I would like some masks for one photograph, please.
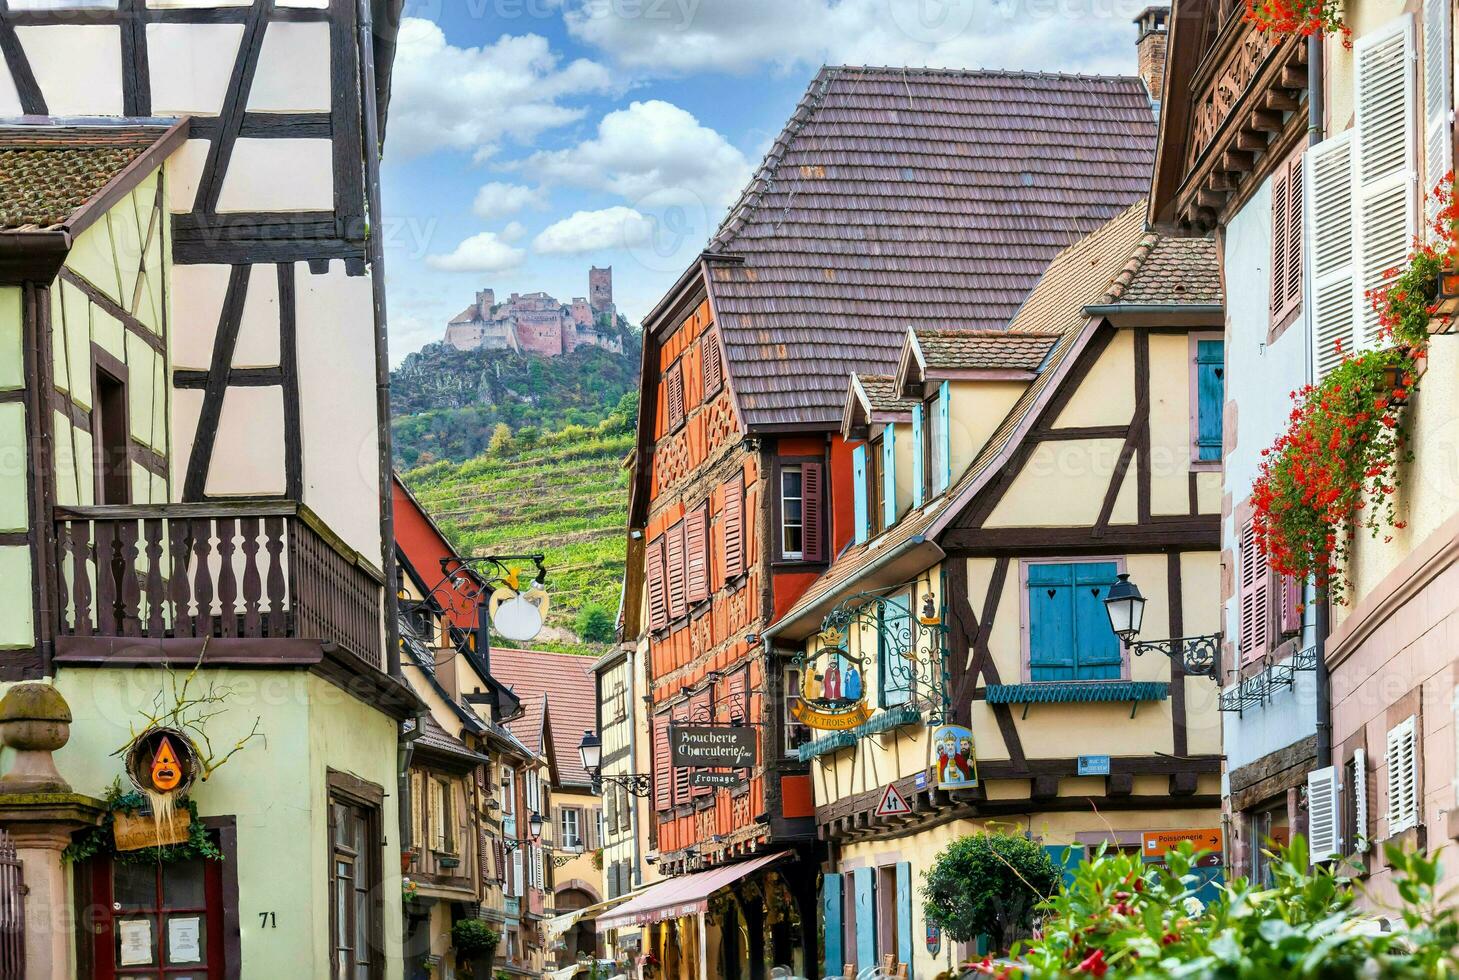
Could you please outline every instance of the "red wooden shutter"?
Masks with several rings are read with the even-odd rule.
[[[749,723],[747,685],[747,674],[745,668],[728,675],[728,704],[727,709],[728,721],[732,724],[744,725]]]
[[[1270,266],[1270,310],[1273,321],[1279,319],[1284,312],[1287,250],[1287,222],[1289,211],[1287,203],[1288,173],[1284,167],[1276,170],[1271,183],[1271,212],[1272,216]]]
[[[668,624],[669,617],[665,578],[664,549],[664,541],[662,537],[649,543],[646,549],[646,584],[648,595],[650,630],[655,631],[662,629]]]
[[[1246,664],[1266,654],[1269,634],[1270,582],[1269,566],[1257,547],[1252,523],[1249,519],[1243,527],[1241,537],[1240,579],[1239,586],[1239,643],[1242,662]]]
[[[687,579],[686,590],[688,603],[693,604],[704,600],[709,594],[708,512],[706,504],[687,514],[684,521],[687,568]]]
[[[685,412],[683,378],[680,363],[676,363],[670,369],[665,378],[664,385],[667,408],[667,423],[669,432],[676,430],[683,421]]]
[[[823,498],[824,492],[823,471],[821,463],[804,463],[802,467],[803,520],[802,555],[805,561],[825,561],[825,536],[823,532]]]
[[[723,366],[719,339],[716,333],[712,331],[705,334],[702,341],[702,355],[704,386],[706,399],[719,391],[723,378]]]
[[[673,767],[671,754],[667,761],[673,772],[674,796],[675,804],[690,802],[691,797],[690,775],[691,769],[687,767]],[[684,725],[689,722],[687,705],[682,704],[671,713],[675,725]],[[668,743],[666,738],[666,754],[668,751]]]
[[[744,572],[744,475],[739,475],[722,486],[724,499],[721,518],[723,525],[724,549],[724,565],[726,581],[734,579]]]
[[[670,809],[673,804],[672,771],[670,767],[669,734],[669,715],[661,714],[654,718],[653,766],[654,774],[654,801],[655,809],[661,811]]]
[[[677,619],[686,612],[685,551],[684,526],[682,521],[670,528],[666,535],[666,564],[668,587],[668,611],[671,620]]]
[[[1302,582],[1293,576],[1283,576],[1281,582],[1280,631],[1284,634],[1292,634],[1302,631],[1302,614],[1300,609],[1302,602]]]
[[[712,710],[711,689],[705,689],[694,695],[691,701],[690,716],[690,724],[709,724],[713,722]],[[692,790],[692,796],[697,797],[708,795],[712,792],[712,788],[708,786],[694,786]],[[685,778],[689,780],[689,773],[699,770],[685,769]],[[704,768],[706,772],[711,770]]]

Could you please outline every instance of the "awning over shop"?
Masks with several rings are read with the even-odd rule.
[[[778,852],[743,862],[724,866],[659,882],[645,889],[636,897],[620,906],[608,915],[600,915],[596,922],[597,931],[602,932],[627,925],[643,925],[707,911],[709,897],[717,891],[776,862],[791,857],[790,852]]]
[[[617,907],[647,892],[652,886],[647,886],[584,908],[558,914],[545,921],[545,928],[548,939],[553,939],[564,934],[580,921],[586,920],[591,921],[604,912]]]

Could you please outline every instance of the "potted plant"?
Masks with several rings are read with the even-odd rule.
[[[459,968],[464,972],[471,972],[473,963],[479,961],[489,963],[495,956],[495,952],[500,940],[500,933],[481,920],[474,919],[461,919],[454,923],[451,931],[453,948],[457,951]]]

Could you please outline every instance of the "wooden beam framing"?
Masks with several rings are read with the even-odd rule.
[[[118,7],[121,18],[119,25],[121,33],[122,55],[123,111],[129,117],[151,117],[150,69],[147,44],[145,12],[148,0],[120,0]]]
[[[280,263],[277,268],[280,320],[280,358],[281,382],[283,387],[285,470],[286,495],[292,500],[303,500],[303,474],[300,389],[297,362],[297,321],[295,279],[295,266],[291,263]]]
[[[235,265],[232,269],[220,316],[207,387],[204,396],[183,487],[183,502],[195,502],[205,500],[205,488],[225,393],[230,379],[232,360],[241,323],[244,303],[251,269],[250,265]]]
[[[220,126],[216,139],[211,140],[197,196],[202,211],[216,214],[221,187],[241,126],[267,25],[274,7],[274,0],[255,0],[247,9],[244,31],[231,73],[223,106],[219,114]]]
[[[1188,749],[1186,692],[1185,674],[1182,657],[1170,657],[1171,675],[1170,693],[1173,754],[1178,757],[1186,756]],[[1169,610],[1169,630],[1172,637],[1184,637],[1181,555],[1180,551],[1169,551],[1167,555],[1167,591]]]
[[[88,300],[121,322],[124,328],[130,333],[147,344],[156,354],[166,355],[166,344],[163,338],[152,332],[133,315],[88,281],[69,268],[63,267],[58,274],[59,278],[81,291]]]
[[[973,639],[973,662],[958,680],[953,696],[952,716],[965,724],[970,717],[970,694],[977,677],[983,676],[988,684],[999,684],[1001,680],[988,646],[993,619],[1008,571],[1009,559],[1005,556],[998,556],[984,601],[983,617],[981,622],[973,612],[969,599],[966,578],[966,558],[948,555],[948,606],[961,634]],[[1011,760],[1021,765],[1025,760],[1024,749],[1009,705],[990,705]],[[966,650],[958,650],[958,656],[966,658]]]
[[[0,52],[12,77],[23,113],[27,115],[49,115],[47,105],[16,31],[15,13],[9,10],[8,0],[0,0]],[[65,11],[66,16],[74,19],[75,11]]]

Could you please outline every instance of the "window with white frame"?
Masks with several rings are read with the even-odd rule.
[[[509,767],[503,767],[500,786],[502,811],[504,816],[513,816],[515,812],[515,771]]]
[[[781,556],[787,559],[800,559],[804,552],[803,477],[802,468],[798,465],[787,465],[780,469],[781,517]]]
[[[566,849],[573,849],[582,846],[580,834],[582,813],[579,809],[571,807],[561,807],[559,811],[559,818],[560,846]]]
[[[1388,836],[1397,835],[1417,825],[1419,821],[1419,781],[1416,734],[1416,716],[1411,715],[1387,732]]]
[[[784,708],[783,723],[785,750],[786,756],[796,756],[798,747],[812,739],[811,729],[795,717],[794,708],[801,703],[803,696],[803,674],[800,668],[787,666],[784,670]]]

